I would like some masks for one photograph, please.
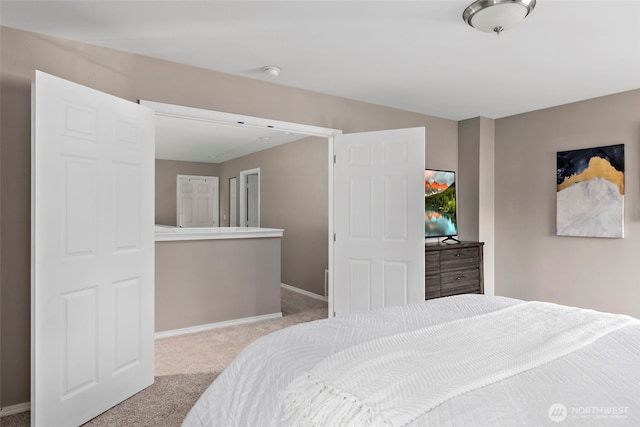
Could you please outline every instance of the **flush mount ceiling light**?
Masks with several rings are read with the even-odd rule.
[[[526,17],[534,8],[536,4],[536,0],[477,0],[467,7],[463,13],[463,20],[472,27],[484,32],[494,32],[499,35],[502,31],[510,28],[516,25]]]
[[[281,70],[278,66],[270,65],[268,66],[263,66],[262,70],[267,76],[272,77],[277,77],[279,74]]]

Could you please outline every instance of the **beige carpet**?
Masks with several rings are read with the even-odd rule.
[[[291,325],[327,317],[327,303],[283,288],[282,293],[282,318],[242,325],[216,329],[209,331],[156,340],[155,347],[155,383],[151,386],[85,424],[90,427],[123,427],[136,426],[140,427],[153,426],[166,427],[179,426],[189,410],[202,393],[227,365],[247,344],[264,335]],[[26,427],[30,425],[29,411],[24,413],[2,418],[0,424],[4,427]]]

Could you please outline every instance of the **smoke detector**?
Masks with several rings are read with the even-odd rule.
[[[281,70],[278,66],[270,65],[262,67],[262,70],[266,75],[273,78],[278,77],[279,74]]]

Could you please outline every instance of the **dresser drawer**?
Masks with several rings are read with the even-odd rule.
[[[442,296],[441,294],[440,287],[434,288],[429,288],[425,287],[425,300],[428,299],[440,298]]]
[[[457,269],[461,269],[477,267],[479,262],[480,253],[477,247],[465,248],[450,250],[444,250],[440,255],[440,268],[443,272],[448,270]]]
[[[441,277],[439,273],[434,275],[430,272],[425,273],[425,299],[440,298]]]
[[[426,275],[425,278],[425,288],[435,288],[440,289],[441,283],[441,279],[440,275]]]
[[[481,289],[480,284],[480,273],[478,269],[463,270],[459,270],[451,272],[442,273],[440,286],[441,288],[441,295],[444,296],[462,293],[480,293]]]
[[[426,274],[440,274],[440,253],[436,252],[425,252],[425,270]]]

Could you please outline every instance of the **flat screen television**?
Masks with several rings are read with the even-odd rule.
[[[432,238],[447,237],[444,241],[451,241],[458,242],[451,237],[458,235],[457,218],[456,179],[454,171],[435,170],[431,169],[425,169],[425,214],[424,218],[425,230],[425,238]]]

